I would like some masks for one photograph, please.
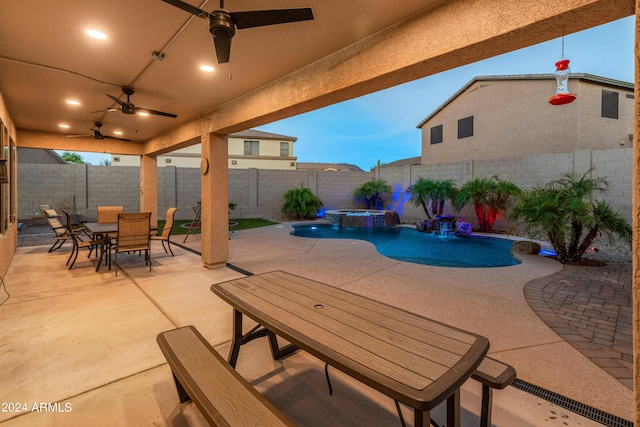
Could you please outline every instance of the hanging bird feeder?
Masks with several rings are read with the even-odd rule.
[[[549,103],[553,105],[562,105],[570,103],[576,99],[576,95],[568,91],[568,80],[571,72],[569,66],[570,60],[565,59],[556,62],[556,71],[553,73],[557,82],[557,89],[556,94],[549,99]]]

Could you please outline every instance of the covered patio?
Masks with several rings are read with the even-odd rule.
[[[191,403],[180,407],[171,373],[154,339],[159,332],[187,325],[195,325],[223,357],[227,355],[231,338],[232,308],[209,291],[212,284],[241,277],[245,272],[260,273],[279,269],[337,286],[487,336],[491,343],[489,354],[514,366],[520,379],[626,420],[632,417],[633,392],[556,334],[526,303],[522,288],[531,281],[561,272],[558,262],[529,255],[519,266],[484,269],[456,269],[399,262],[379,255],[371,244],[355,240],[310,239],[291,236],[289,223],[260,228],[234,232],[230,241],[229,266],[213,270],[202,268],[198,254],[200,238],[190,238],[185,247],[174,247],[175,257],[165,254],[159,244],[152,249],[153,269],[150,273],[136,254],[126,260],[118,277],[110,270],[94,271],[94,260],[81,256],[71,271],[64,266],[69,248],[47,254],[48,246],[19,247],[4,282],[10,297],[0,309],[5,326],[0,336],[4,353],[2,402],[27,402],[29,411],[1,413],[3,425],[206,425]],[[400,425],[391,399],[332,369],[333,397],[328,394],[321,361],[301,351],[280,361],[272,361],[266,339],[257,339],[241,349],[237,370],[298,425],[319,426],[354,425]],[[595,426],[599,423],[514,387],[495,392],[493,420],[495,425],[537,426],[542,425]],[[469,379],[462,389],[462,425],[479,425],[480,384]],[[432,414],[440,426],[446,420],[443,404]],[[32,411],[33,404],[43,402],[56,409]]]
[[[183,86],[162,97],[136,98],[136,102],[167,111],[174,105],[168,98],[186,100],[184,122],[159,125],[132,143],[67,137],[55,128],[54,103],[61,100],[33,82],[47,82],[47,88],[73,87],[78,84],[63,73],[51,78],[20,70],[10,58],[31,51],[49,53],[48,49],[33,49],[34,38],[24,37],[26,22],[34,21],[29,11],[19,11],[22,18],[3,22],[10,59],[0,70],[6,83],[0,104],[5,152],[9,152],[9,183],[3,184],[0,247],[0,273],[11,297],[0,309],[5,320],[0,343],[3,349],[3,402],[43,402],[48,411],[2,412],[0,418],[8,425],[138,425],[182,422],[169,373],[154,340],[158,331],[193,323],[224,354],[230,335],[231,310],[209,293],[210,284],[238,277],[242,273],[228,267],[228,263],[253,273],[280,269],[346,288],[489,337],[492,355],[514,365],[524,380],[638,423],[636,395],[552,332],[529,308],[521,292],[526,282],[559,271],[559,265],[538,259],[492,276],[485,272],[472,277],[383,260],[362,243],[324,242],[314,245],[291,239],[277,227],[237,234],[228,242],[228,205],[227,134],[322,107],[638,13],[638,4],[632,0],[579,0],[545,3],[514,0],[501,3],[498,11],[491,0],[449,2],[412,2],[412,9],[387,26],[337,50],[317,51],[303,64],[293,64],[239,89],[211,91],[211,103],[192,108]],[[46,253],[46,248],[18,248],[17,211],[18,204],[16,147],[108,152],[140,155],[140,210],[157,213],[157,155],[198,143],[202,143],[202,236],[199,255],[181,249],[175,258],[155,255],[153,272],[131,265],[121,279],[106,271],[97,274],[80,262],[70,271],[65,268],[66,253]],[[250,345],[258,350],[241,353],[238,370],[282,410],[302,425],[326,425],[347,424],[387,425],[397,422],[392,402],[340,376],[345,398],[327,397],[319,363],[305,354],[297,354],[278,364],[271,361],[258,340]],[[496,394],[495,423],[499,425],[552,425],[590,425],[588,421],[511,388]],[[135,55],[123,49],[111,78],[125,84],[136,84],[140,95],[169,90],[167,73],[145,82],[122,71]],[[94,49],[89,58],[69,40],[55,40],[67,50],[55,59],[89,66],[108,56]],[[463,392],[463,407],[468,417],[477,415],[479,388],[470,382]],[[334,27],[351,28],[353,14],[343,13],[327,22]],[[638,330],[638,267],[634,271],[634,335]],[[634,164],[638,164],[640,122],[636,120],[634,136]],[[634,211],[638,213],[638,169],[634,168]],[[41,41],[68,33],[45,28]],[[58,7],[60,19],[41,19],[48,24],[66,22],[64,8]],[[113,8],[125,32],[137,25],[119,19],[122,10]],[[634,257],[638,248],[638,225],[635,221]],[[104,90],[99,83],[101,100],[96,108],[104,108]],[[39,9],[36,2],[19,2],[32,10]],[[636,118],[640,99],[636,72]],[[190,93],[202,93],[202,85],[195,84]],[[164,18],[150,21],[166,29]],[[362,8],[361,13],[378,13],[376,8]],[[12,109],[4,99],[19,100]],[[336,11],[340,2],[314,2],[332,5]],[[197,417],[196,412],[187,410],[186,418]],[[147,15],[139,11],[126,17]],[[350,19],[342,26],[337,19]]]

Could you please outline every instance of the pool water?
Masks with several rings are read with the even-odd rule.
[[[469,238],[449,237],[441,237],[437,234],[425,233],[403,227],[383,228],[355,228],[347,227],[340,228],[327,224],[303,225],[293,225],[294,230],[291,234],[298,237],[319,238],[357,239],[373,243],[380,254],[397,260],[427,265],[464,268],[493,267],[516,265],[521,263],[511,255],[510,251],[513,241],[505,239],[473,236]]]

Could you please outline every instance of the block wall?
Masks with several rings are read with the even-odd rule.
[[[278,170],[240,169],[229,170],[229,201],[239,204],[232,216],[244,218],[256,217],[279,218],[286,191],[301,185],[310,188],[323,202],[326,209],[363,208],[363,204],[353,201],[353,193],[356,188],[375,177],[386,180],[392,189],[392,193],[384,196],[385,208],[397,211],[404,222],[415,222],[426,218],[422,206],[413,206],[405,190],[421,176],[430,179],[450,179],[459,187],[475,177],[489,177],[496,175],[523,188],[528,188],[560,178],[569,173],[583,173],[592,169],[592,176],[606,178],[609,182],[609,192],[596,196],[605,201],[630,221],[632,212],[632,147],[606,150],[579,150],[569,153],[559,153],[494,160],[468,160],[455,163],[381,168],[379,172],[290,171]],[[126,212],[139,210],[139,167],[113,167],[82,165],[19,164],[19,220],[31,219],[38,211],[38,204],[48,204],[57,209],[68,209],[76,213],[80,220],[91,221],[97,219],[97,205],[123,205]],[[193,208],[200,200],[200,169],[190,168],[165,167],[158,170],[158,217],[162,219],[167,208],[177,205],[176,219],[193,219]],[[476,218],[470,208],[457,213],[472,221]],[[453,213],[453,207],[446,206],[446,213]],[[506,227],[506,223],[498,223],[498,227]]]

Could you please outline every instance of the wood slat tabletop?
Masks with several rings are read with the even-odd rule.
[[[379,391],[416,409],[428,411],[446,399],[474,372],[489,348],[488,339],[344,290],[285,272],[275,271],[212,285],[211,290],[235,308],[273,332],[329,364]]]

